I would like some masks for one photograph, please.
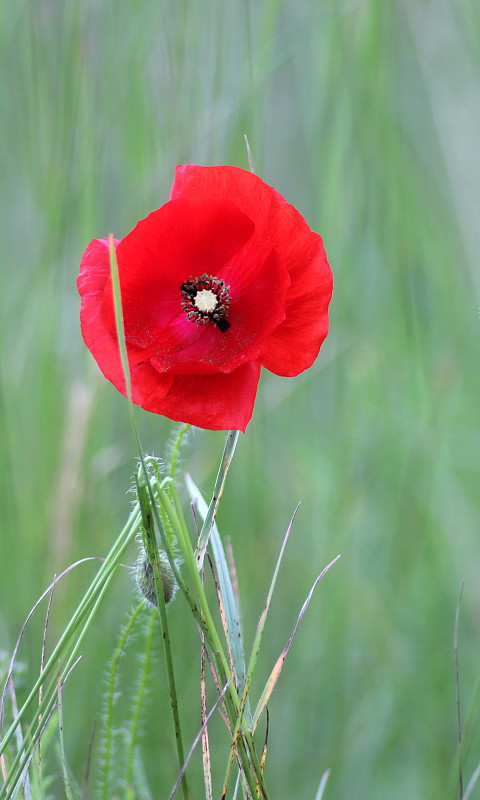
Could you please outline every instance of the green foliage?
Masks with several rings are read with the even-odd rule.
[[[107,799],[115,795],[128,798],[134,783],[133,777],[137,772],[141,760],[138,753],[143,729],[142,724],[144,705],[147,696],[152,694],[152,684],[157,686],[152,669],[152,660],[158,661],[158,652],[155,658],[155,641],[158,618],[156,611],[151,611],[146,616],[144,612],[144,603],[140,603],[129,615],[127,622],[124,626],[113,653],[108,673],[100,731],[96,746],[97,754],[96,772],[98,777],[98,786],[92,796]],[[139,654],[134,658],[136,674],[129,669],[129,685],[125,686],[120,680],[119,672],[121,659],[125,656],[127,645],[132,646],[132,638],[139,647]],[[138,632],[139,622],[142,629],[139,636]],[[147,791],[144,785],[143,794]]]
[[[329,338],[314,369],[293,381],[264,375],[253,420],[239,445],[219,513],[219,527],[233,540],[247,644],[252,640],[282,536],[298,500],[302,502],[279,576],[259,659],[258,676],[269,675],[316,574],[340,551],[343,557],[315,598],[271,700],[267,777],[273,798],[314,797],[324,770],[332,770],[322,797],[379,800],[455,796],[457,739],[453,661],[453,626],[460,581],[465,578],[459,629],[460,688],[463,712],[465,787],[480,760],[478,599],[479,523],[478,217],[480,177],[478,141],[479,9],[471,0],[452,3],[286,0],[188,2],[28,0],[3,4],[0,13],[2,112],[0,247],[4,278],[0,301],[0,412],[2,419],[0,579],[0,649],[11,652],[28,610],[56,574],[80,557],[107,554],[129,511],[125,491],[135,458],[125,401],[99,376],[80,340],[75,280],[80,256],[90,238],[126,234],[138,219],[167,199],[175,162],[230,163],[249,168],[243,138],[247,134],[257,172],[295,204],[324,238],[336,279]],[[117,570],[66,688],[63,706],[65,749],[74,776],[81,777],[91,726],[101,704],[103,672],[132,599],[130,577]],[[199,638],[185,605],[176,601],[169,612],[185,742],[193,741],[201,723],[195,660]],[[145,751],[135,770],[157,791],[174,783],[174,761],[166,721],[170,712],[167,700],[146,713]],[[188,452],[188,470],[207,495],[213,485],[224,436],[197,431]],[[57,585],[49,629],[53,641],[63,630],[91,578],[78,570]],[[28,626],[20,659],[26,664],[23,687],[31,687],[38,675],[42,625]],[[142,441],[153,451],[164,452],[172,424],[137,411]],[[212,719],[210,750],[222,751],[225,730]],[[61,769],[50,760],[44,774],[61,776],[45,796],[62,796]],[[200,755],[194,755],[192,794],[202,795]]]

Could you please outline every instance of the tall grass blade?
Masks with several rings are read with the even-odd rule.
[[[196,557],[199,571],[202,567],[205,554],[214,523],[220,500],[223,492],[227,474],[233,458],[239,437],[239,431],[233,430],[228,432],[226,439],[223,455],[218,472],[211,501],[208,507],[208,511],[204,517],[204,523],[199,538],[196,551]]]
[[[202,759],[204,783],[205,795],[205,800],[213,800],[213,793],[211,767],[210,748],[209,744],[208,729],[206,724],[207,716],[206,683],[205,669],[206,655],[205,635],[202,630],[201,635],[201,665],[200,688],[201,709],[202,731]]]
[[[239,695],[243,692],[246,677],[242,627],[236,600],[231,580],[230,573],[217,525],[213,522],[211,528],[211,549],[220,590],[226,620],[228,649],[231,654]],[[210,510],[206,502],[191,476],[187,474],[185,479],[189,494],[203,520],[207,520]],[[248,724],[250,725],[251,718],[246,710]]]
[[[173,800],[185,772],[196,747],[201,739],[204,731],[209,721],[222,701],[228,689],[228,682],[222,689],[218,697],[203,722],[200,730],[195,737],[182,769],[179,774],[172,790],[169,796],[169,800]]]
[[[296,621],[293,632],[278,659],[271,673],[256,707],[253,717],[253,730],[255,730],[259,719],[272,693],[282,669],[287,655],[292,643],[300,623],[309,605],[315,589],[318,584],[330,569],[339,559],[341,555],[337,555],[322,571],[316,579],[301,609]]]
[[[463,764],[462,741],[462,720],[461,711],[460,688],[460,679],[458,655],[458,634],[461,600],[464,588],[464,580],[462,580],[456,609],[454,627],[454,660],[455,682],[457,721],[458,766],[459,799],[463,800]]]
[[[330,770],[327,769],[323,775],[318,789],[315,798],[315,800],[322,800],[324,792],[328,779],[330,775]]]
[[[184,762],[184,751],[179,714],[173,662],[163,590],[159,567],[158,548],[153,520],[157,523],[159,530],[163,530],[142,448],[134,414],[131,389],[131,380],[126,343],[124,326],[120,280],[113,236],[110,236],[110,267],[113,289],[115,318],[117,337],[125,380],[131,424],[143,471],[143,480],[141,484],[137,477],[136,482],[142,517],[145,548],[153,571],[158,604],[168,681],[177,754],[180,768]],[[184,800],[188,800],[188,788],[186,774],[182,772],[182,791]],[[166,545],[168,558],[172,562],[171,555]]]
[[[157,612],[154,608],[150,613],[146,628],[144,645],[139,667],[135,693],[133,699],[130,718],[128,726],[128,744],[125,762],[125,776],[124,783],[129,794],[134,783],[135,770],[139,767],[139,761],[136,755],[138,750],[143,708],[149,685],[149,680],[154,652],[154,641],[157,628]]]
[[[67,763],[65,750],[64,735],[63,701],[62,698],[63,686],[59,676],[58,683],[57,701],[58,723],[60,751],[60,756],[65,793],[67,800],[81,800],[81,793],[79,788],[74,781],[72,777]]]
[[[242,689],[240,712],[232,736],[232,740],[226,775],[224,781],[224,792],[226,793],[230,778],[230,774],[234,761],[235,750],[240,728],[243,713],[249,706],[249,692],[261,645],[262,636],[278,574],[288,540],[298,508],[297,505],[283,540],[282,544],[268,592],[266,602],[258,623],[255,637],[249,662],[245,681]],[[248,719],[251,730],[255,730],[255,726],[251,716],[251,712],[248,710]],[[266,754],[262,753],[262,757],[260,763],[262,769],[262,759],[264,760]]]

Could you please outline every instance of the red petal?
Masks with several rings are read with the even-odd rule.
[[[322,241],[284,198],[253,174],[231,167],[207,167],[178,166],[170,202],[141,222],[117,247],[133,401],[151,411],[207,428],[244,430],[252,414],[261,364],[280,375],[294,375],[311,366],[326,335],[332,280]],[[78,285],[82,297],[81,320],[83,337],[106,377],[125,394],[125,383],[118,349],[110,281],[109,240],[93,240],[82,259]],[[224,332],[210,322],[200,327],[187,320],[181,304],[180,287],[184,281],[204,273],[223,279],[230,287],[229,328]]]
[[[112,382],[119,391],[126,395],[126,387],[116,334],[112,335],[105,325],[102,312],[103,290],[110,277],[110,239],[96,239],[89,244],[82,258],[77,285],[82,298],[80,317],[82,334],[85,342],[105,377]],[[128,356],[132,382],[132,398],[135,403],[139,403],[144,394],[137,391],[136,380],[143,382],[148,371],[155,373],[158,385],[157,390],[158,395],[167,393],[172,382],[170,376],[161,376],[148,364],[144,364],[144,352],[132,346],[128,346]]]
[[[233,265],[231,290],[232,302],[228,313],[229,329],[223,332],[210,322],[200,329],[201,333],[195,333],[190,343],[184,338],[183,349],[175,351],[174,356],[166,351],[165,342],[171,342],[175,334],[174,329],[166,330],[157,352],[152,354],[152,362],[157,369],[175,374],[209,374],[213,371],[230,372],[248,361],[256,360],[264,341],[281,323],[285,317],[285,298],[290,281],[288,274],[284,268],[278,266],[274,252],[258,272],[257,278],[244,292],[237,296],[235,288]],[[180,324],[198,330],[196,325],[184,318]],[[233,261],[237,261],[240,257],[235,257]]]
[[[148,401],[136,401],[146,409],[166,416],[176,421],[185,422],[204,428],[216,430],[227,430],[234,429],[244,431],[252,415],[260,372],[260,366],[251,362],[228,374],[196,377],[191,375],[173,376],[171,387],[166,396],[156,399],[154,395],[156,381],[155,376],[151,375],[152,392],[149,394],[148,380],[143,381],[141,389]]]
[[[193,165],[176,166],[174,183],[171,192],[171,198],[197,199],[204,198],[227,199],[232,202],[255,223],[255,233],[250,245],[253,250],[253,258],[251,262],[245,259],[244,268],[248,271],[245,277],[239,275],[236,277],[245,283],[249,281],[248,269],[258,262],[258,257],[261,264],[277,242],[277,232],[271,216],[275,209],[277,195],[285,204],[286,202],[276,191],[255,175],[239,168],[227,166],[211,167],[204,167]]]
[[[122,240],[117,251],[127,341],[138,347],[147,348],[165,361],[164,368],[171,366],[177,352],[203,337],[204,329],[188,321],[181,305],[180,287],[185,280],[206,273],[220,278],[223,266],[249,239],[254,229],[254,223],[228,200],[209,200],[193,201],[184,199],[168,203],[137,224],[133,231]],[[114,316],[110,284],[105,299],[105,314],[108,327],[114,331]]]
[[[261,366],[254,363],[248,363],[226,375],[216,373],[210,376],[183,375],[175,376],[158,372],[149,361],[144,361],[145,351],[128,343],[128,353],[131,375],[133,402],[152,412],[162,414],[172,419],[216,430],[238,429],[244,431],[252,414]],[[121,393],[126,394],[125,381],[117,341],[106,326],[102,309],[104,287],[110,277],[109,239],[92,240],[83,255],[77,285],[82,296],[81,317],[81,326],[84,339],[103,373]]]
[[[121,391],[125,392],[125,384],[122,366],[116,337],[106,328],[102,312],[103,291],[106,283],[110,276],[110,270],[109,239],[96,239],[89,244],[82,258],[77,285],[82,298],[80,317],[82,333],[85,343],[92,353],[104,375]],[[143,360],[143,352],[134,347],[129,347],[128,352],[130,366],[131,370],[138,362]]]
[[[318,354],[321,345],[328,333],[328,308],[332,293],[333,283],[331,273],[321,239],[318,235],[316,252],[304,262],[300,249],[298,263],[289,273],[292,280],[287,299],[285,321],[279,325],[263,343],[258,359],[262,366],[279,375],[288,376],[295,376],[312,365]]]
[[[255,221],[255,232],[240,255],[265,246],[275,251],[279,266],[288,271],[291,281],[286,298],[284,321],[263,341],[258,360],[271,371],[281,375],[295,375],[311,366],[327,333],[328,327],[328,307],[332,291],[332,276],[320,236],[311,230],[302,216],[278,192],[251,173],[230,166],[204,167],[187,165],[177,167],[171,197],[203,196],[219,198],[228,197],[245,213]]]

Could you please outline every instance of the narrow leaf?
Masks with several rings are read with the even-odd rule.
[[[224,791],[228,785],[230,778],[230,772],[233,765],[234,758],[238,737],[243,715],[245,708],[248,708],[248,723],[253,731],[251,713],[249,707],[249,691],[260,648],[263,631],[270,606],[274,588],[285,549],[292,527],[294,519],[298,509],[298,504],[283,540],[282,544],[268,592],[266,602],[258,623],[242,694],[240,710],[233,733],[230,750],[230,754],[227,766],[226,776],[224,780]],[[263,769],[261,761],[259,766]]]
[[[337,555],[322,571],[316,579],[300,611],[292,633],[285,647],[279,657],[269,677],[256,708],[253,719],[253,729],[254,731],[261,715],[272,693],[282,669],[285,660],[294,638],[300,622],[304,615],[309,605],[315,589],[320,581],[334,564],[339,560],[340,555]]]
[[[203,561],[213,527],[220,500],[223,493],[226,477],[234,455],[239,435],[239,431],[233,430],[228,432],[225,444],[223,456],[221,461],[214,488],[213,495],[207,513],[203,515],[204,522],[197,545],[196,556],[199,571],[203,565]]]
[[[211,532],[211,548],[222,599],[227,628],[227,644],[232,658],[238,690],[241,694],[245,683],[245,664],[242,629],[236,600],[231,581],[230,573],[219,532],[214,521]],[[187,487],[191,498],[194,502],[202,519],[206,519],[209,510],[203,496],[191,477],[187,473],[186,478]]]
[[[191,758],[197,745],[200,740],[205,729],[210,719],[221,702],[227,691],[229,684],[227,683],[223,688],[219,696],[207,716],[193,742],[190,750],[178,776],[175,784],[169,796],[169,800],[173,800]]]
[[[201,712],[202,726],[202,758],[204,779],[205,795],[206,800],[213,800],[213,792],[211,770],[211,764],[209,743],[208,730],[206,723],[207,719],[206,700],[205,659],[206,661],[206,655],[205,636],[202,630],[201,635]]]
[[[64,732],[63,709],[62,695],[63,687],[60,675],[58,677],[58,688],[57,699],[60,753],[65,793],[68,800],[81,800],[81,796],[79,788],[73,783],[67,763],[66,758],[64,742]]]
[[[323,795],[326,784],[328,779],[330,775],[330,771],[328,768],[323,775],[316,795],[315,800],[322,800]]]

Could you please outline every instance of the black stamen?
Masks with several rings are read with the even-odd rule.
[[[199,277],[195,277],[190,276],[189,280],[183,282],[180,288],[182,307],[186,314],[188,320],[198,325],[205,325],[210,321],[223,333],[227,332],[231,325],[226,318],[231,300],[229,292],[230,287],[221,279],[208,275],[205,273]],[[210,311],[206,311],[199,309],[195,302],[196,295],[202,291],[209,291],[216,297],[216,306]]]
[[[221,332],[226,332],[230,326],[230,323],[224,318],[220,318],[217,320],[218,319],[213,319],[214,324],[218,327]]]

